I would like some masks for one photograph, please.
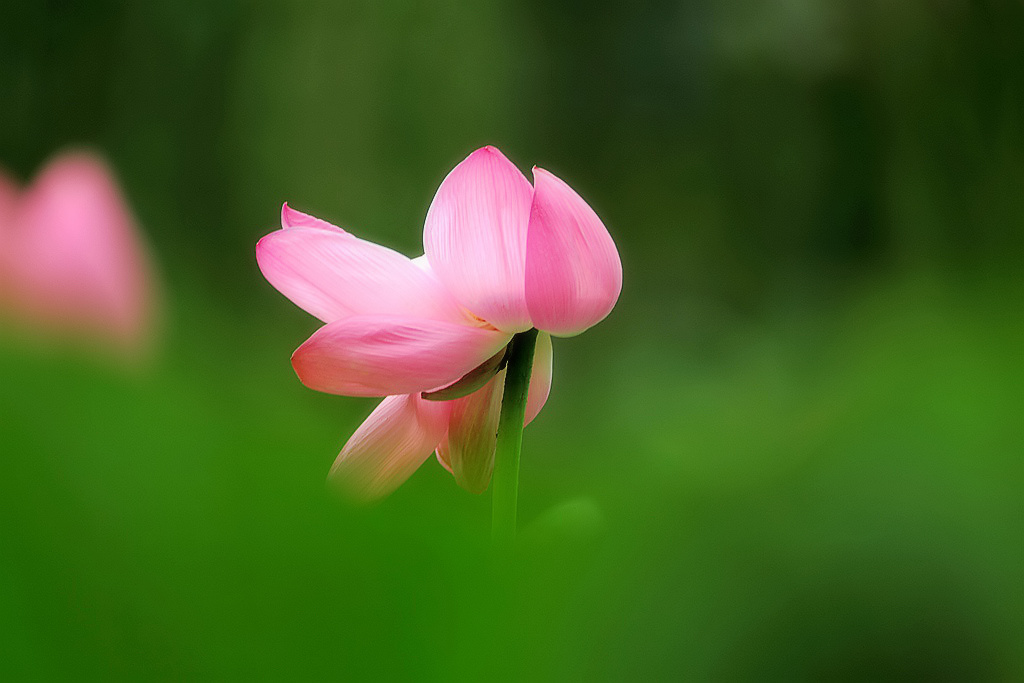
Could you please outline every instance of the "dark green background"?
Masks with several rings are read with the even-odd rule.
[[[65,145],[90,145],[108,156],[154,249],[164,287],[161,338],[150,366],[128,371],[67,341],[37,345],[0,334],[0,676],[24,679],[809,680],[1019,680],[1024,674],[1024,362],[1024,232],[1024,10],[1018,2],[844,1],[629,2],[15,2],[0,7],[0,162],[24,181]],[[522,556],[494,577],[488,559],[489,497],[467,494],[432,460],[389,500],[365,510],[336,501],[322,487],[328,466],[374,401],[315,394],[296,381],[287,358],[318,324],[268,286],[255,266],[253,243],[275,227],[282,201],[416,256],[424,216],[439,181],[466,153],[494,143],[525,171],[535,163],[564,177],[594,205],[620,246],[626,284],[608,320],[578,338],[556,341],[554,387],[544,414],[526,431],[521,483]]]

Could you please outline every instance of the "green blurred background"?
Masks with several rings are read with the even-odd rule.
[[[23,679],[805,680],[1021,680],[1024,676],[1024,277],[1024,6],[1014,2],[810,0],[604,3],[586,2],[21,2],[0,7],[0,162],[24,181],[66,145],[89,145],[107,154],[153,247],[165,289],[162,337],[150,366],[128,371],[69,342],[37,345],[0,333],[0,678]],[[267,285],[254,263],[254,241],[276,227],[282,201],[416,256],[426,209],[443,175],[472,149],[494,143],[524,170],[537,163],[570,181],[603,217],[621,249],[626,286],[608,320],[578,338],[556,341],[554,387],[544,414],[526,431],[521,482],[522,556],[495,579],[488,566],[489,497],[464,493],[433,459],[390,499],[370,508],[353,508],[325,493],[324,477],[338,450],[375,401],[316,394],[296,381],[288,356],[319,324]]]

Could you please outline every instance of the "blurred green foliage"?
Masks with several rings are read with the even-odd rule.
[[[110,157],[160,262],[166,293],[164,335],[150,367],[128,371],[68,343],[0,336],[0,676],[11,679],[378,679],[1014,680],[1024,676],[1024,384],[1021,258],[1024,210],[1024,10],[1017,2],[564,2],[126,3],[8,2],[0,10],[0,162],[25,180],[52,154],[69,143],[91,145]],[[566,177],[604,217],[623,254],[626,289],[610,319],[579,338],[556,341],[554,390],[543,415],[526,432],[521,484],[522,556],[494,577],[488,560],[489,499],[466,494],[432,461],[385,503],[354,509],[327,496],[322,483],[334,455],[374,402],[316,394],[295,380],[287,356],[318,324],[263,282],[252,257],[255,240],[275,227],[282,200],[415,256],[425,210],[444,173],[476,146],[495,143],[524,169],[535,163]]]

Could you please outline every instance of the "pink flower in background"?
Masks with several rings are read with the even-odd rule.
[[[310,388],[334,394],[386,397],[342,448],[328,479],[362,498],[385,496],[407,479],[433,451],[462,487],[481,493],[490,481],[503,382],[502,358],[512,335],[535,327],[540,330],[526,409],[526,423],[538,414],[548,395],[551,379],[551,336],[575,336],[604,318],[616,303],[621,287],[621,264],[613,241],[597,215],[567,184],[548,172],[534,167],[534,185],[493,146],[476,150],[444,179],[431,205],[424,226],[424,257],[410,259],[390,249],[360,239],[335,226],[283,206],[281,228],[257,243],[257,262],[268,281],[292,301],[326,323],[292,354],[292,364],[301,381]]]
[[[81,151],[62,154],[50,162],[28,187],[20,191],[12,180],[0,174],[0,312],[33,328],[55,333],[83,335],[102,339],[124,351],[137,351],[146,339],[152,311],[151,272],[148,255],[129,210],[108,167],[98,157]]]

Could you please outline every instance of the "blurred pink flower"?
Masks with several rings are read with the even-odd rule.
[[[14,182],[0,172],[0,312],[31,327],[55,333],[85,335],[114,344],[122,352],[137,351],[145,341],[152,313],[151,271],[148,255],[131,215],[108,167],[96,156],[81,151],[59,155],[46,166],[26,189],[20,191]]]
[[[513,334],[537,327],[539,334],[526,411],[527,424],[540,412],[551,386],[551,336],[573,336],[599,322],[612,310],[621,289],[621,263],[614,243],[598,216],[567,184],[543,169],[533,168],[534,185],[493,146],[474,151],[444,179],[428,211],[423,235],[425,255],[414,259],[356,237],[336,226],[283,206],[282,227],[257,243],[257,260],[266,279],[294,303],[326,323],[292,354],[292,364],[301,381],[312,389],[341,395],[386,397],[345,444],[328,479],[361,498],[383,497],[405,481],[433,451],[462,487],[481,493],[490,483],[504,375],[501,359]]]

